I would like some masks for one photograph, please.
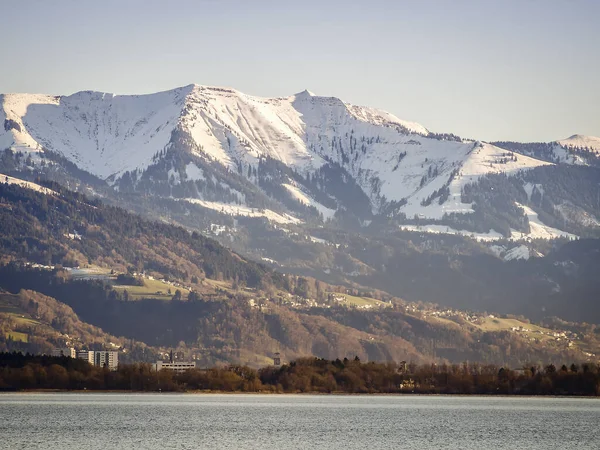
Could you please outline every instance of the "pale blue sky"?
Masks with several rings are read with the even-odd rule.
[[[0,0],[0,29],[3,35],[0,92],[29,92],[69,94],[79,90],[94,90],[119,93],[148,93],[194,83],[234,87],[248,94],[263,96],[287,96],[307,88],[319,95],[342,97],[343,101],[386,109],[403,119],[417,121],[432,130],[485,140],[554,140],[576,134],[600,135],[600,0],[378,1],[309,1],[195,1],[105,0],[57,1]]]

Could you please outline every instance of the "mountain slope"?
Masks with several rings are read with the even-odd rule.
[[[22,94],[7,94],[0,97],[2,107],[0,118],[4,123],[4,133],[0,134],[0,148],[14,147],[28,151],[41,151],[43,147],[56,151],[82,168],[102,178],[149,165],[153,155],[166,147],[171,138],[171,133],[181,115],[188,89],[182,88],[162,93],[140,96],[122,96],[86,91],[63,97]]]
[[[436,357],[431,341],[436,341],[441,357],[456,362],[466,359],[499,363],[507,361],[512,365],[563,358],[585,361],[587,345],[595,345],[584,326],[585,338],[572,336],[571,340],[531,342],[527,334],[508,332],[509,328],[487,329],[477,322],[487,316],[437,309],[430,305],[409,304],[387,296],[386,302],[370,300],[370,307],[348,307],[344,289],[289,274],[283,275],[246,260],[208,239],[174,226],[149,221],[66,190],[54,183],[52,193],[44,194],[34,186],[0,183],[0,221],[4,227],[0,243],[2,259],[11,263],[0,266],[0,287],[14,294],[26,289],[51,297],[69,306],[80,319],[118,338],[128,350],[133,349],[131,339],[152,346],[145,358],[174,346],[194,355],[203,365],[222,361],[260,365],[266,363],[265,356],[278,349],[289,359],[310,355],[329,358],[358,356],[366,360],[427,361]],[[127,290],[135,291],[134,277],[146,285],[151,277],[190,293],[175,292],[171,299],[151,289],[141,296],[128,295]],[[64,314],[70,311],[49,298],[43,302]],[[36,335],[36,329],[10,328],[9,332],[16,331]],[[128,269],[130,276],[111,274],[111,268],[118,272]],[[55,336],[50,339],[56,344],[65,337]],[[38,308],[27,300],[27,308]],[[71,335],[69,327],[60,332]],[[512,319],[511,324],[527,324]],[[41,267],[26,263],[41,262]],[[363,304],[368,300],[361,294]]]
[[[497,257],[520,245],[526,245],[532,258],[544,256],[550,244],[530,243],[532,239],[600,237],[599,175],[593,137],[575,136],[565,141],[546,143],[476,142],[448,134],[439,134],[376,109],[348,104],[337,98],[317,96],[307,91],[283,98],[256,98],[231,89],[191,85],[160,93],[132,97],[84,91],[67,97],[7,93],[1,99],[0,151],[0,173],[29,180],[50,179],[94,197],[162,222],[174,223],[211,237],[248,258],[269,263],[276,269],[353,287],[375,289],[393,285],[398,296],[410,291],[413,300],[438,301],[439,292],[427,294],[427,286],[406,287],[418,278],[404,280],[404,286],[396,286],[398,269],[414,263],[414,258],[401,258],[390,271],[389,256],[396,248],[384,240],[403,230],[399,247],[410,247],[428,232],[420,252],[440,251],[451,256],[463,241],[448,240],[448,234],[466,235],[482,242],[510,239],[520,243],[493,243],[504,247]],[[190,274],[197,270],[172,250],[170,244],[160,243],[166,255],[180,262],[181,270]],[[372,246],[378,249],[376,257],[364,258]],[[82,234],[74,223],[74,229],[63,231],[68,235]],[[59,261],[66,256],[63,249],[57,249]],[[458,264],[447,257],[444,266]],[[68,256],[82,262],[81,255]],[[201,261],[196,253],[189,257]]]
[[[574,135],[568,138],[547,143],[543,142],[523,143],[506,141],[500,142],[494,142],[493,144],[499,147],[535,157],[549,162],[567,164],[600,166],[600,138],[594,136]]]
[[[125,96],[85,91],[66,97],[20,94],[7,94],[1,97],[0,119],[4,120],[4,130],[0,129],[0,148],[13,148],[33,155],[32,164],[47,150],[58,153],[78,166],[118,187],[164,195],[258,208],[265,207],[264,194],[273,201],[272,207],[305,219],[307,206],[316,208],[307,214],[330,218],[338,210],[348,211],[362,220],[370,219],[372,214],[421,216],[438,219],[445,213],[472,212],[471,205],[461,203],[460,194],[464,185],[485,174],[501,172],[510,174],[549,163],[503,150],[493,145],[464,140],[453,135],[435,134],[418,124],[401,120],[387,112],[348,104],[336,98],[320,97],[305,91],[290,97],[269,99],[250,96],[233,89],[191,85],[156,94]],[[229,179],[232,173],[242,177],[242,181]],[[168,189],[157,184],[162,176]],[[189,188],[176,188],[186,182]],[[227,191],[225,196],[218,193],[219,189]]]
[[[600,137],[588,136],[576,134],[569,137],[569,138],[557,141],[560,145],[566,148],[584,149],[588,149],[596,152],[600,152]]]

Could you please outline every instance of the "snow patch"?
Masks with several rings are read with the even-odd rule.
[[[524,245],[521,245],[508,250],[505,254],[503,259],[506,261],[517,260],[528,260],[530,257],[530,251],[528,247]]]
[[[20,186],[24,188],[30,189],[47,195],[51,195],[58,196],[58,193],[50,189],[35,183],[16,178],[2,174],[0,174],[0,182],[10,184],[15,184]]]
[[[527,194],[529,202],[531,199],[531,197],[533,193],[534,188],[543,196],[545,193],[544,188],[542,184],[536,184],[528,182],[523,185],[524,190]]]
[[[331,243],[331,242],[324,239],[315,237],[316,236],[309,235],[308,237],[311,242],[326,245],[335,245]]]
[[[181,200],[214,210],[227,215],[233,216],[254,217],[254,218],[263,217],[272,222],[283,224],[297,224],[302,223],[302,221],[288,214],[280,214],[268,209],[258,209],[245,206],[203,200],[191,198],[185,198]]]
[[[571,239],[575,239],[579,236],[543,224],[534,210],[527,206],[519,203],[515,204],[523,209],[529,221],[530,227],[530,233],[526,234],[513,230],[511,236],[513,239],[517,239],[525,237],[531,238],[552,239],[560,237],[565,237]]]
[[[503,235],[493,230],[487,233],[478,233],[465,230],[458,230],[444,225],[432,224],[426,225],[401,225],[399,229],[406,231],[412,231],[435,234],[458,234],[473,238],[479,241],[491,241],[504,239]]]
[[[274,265],[279,265],[277,266],[281,265],[276,261],[270,258],[265,257],[261,257],[261,260],[268,263]]]
[[[561,237],[565,237],[571,239],[577,239],[579,236],[543,224],[535,211],[528,206],[517,203],[515,204],[523,209],[529,221],[530,229],[530,233],[525,233],[511,229],[511,233],[510,240],[534,239],[553,239]],[[426,233],[443,234],[457,234],[473,238],[479,241],[491,241],[505,239],[503,235],[493,230],[487,233],[478,233],[465,230],[458,230],[445,225],[435,224],[429,224],[425,225],[401,225],[400,229],[407,231],[413,231]],[[493,252],[501,251],[502,247],[498,246],[492,249]]]
[[[206,179],[204,175],[204,171],[193,163],[190,163],[185,166],[185,171],[187,175],[187,179],[191,181],[204,180]]]
[[[310,206],[314,207],[322,214],[325,221],[330,219],[334,217],[336,210],[328,208],[317,202],[302,191],[297,187],[290,184],[282,184],[294,198],[302,204],[306,206]]]

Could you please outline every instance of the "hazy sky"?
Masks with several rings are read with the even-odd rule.
[[[0,92],[29,92],[69,94],[79,90],[94,90],[119,93],[148,93],[194,83],[234,87],[248,94],[270,97],[291,95],[306,88],[320,95],[340,97],[343,101],[386,109],[403,119],[417,121],[432,130],[485,140],[510,140],[547,141],[567,137],[574,133],[600,136],[600,0],[378,1],[374,0],[234,1],[191,1],[107,0],[57,1],[0,0],[0,29],[3,35]]]

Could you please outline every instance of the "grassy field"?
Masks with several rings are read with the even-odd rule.
[[[483,331],[499,331],[510,330],[514,327],[522,327],[530,331],[520,332],[525,336],[532,338],[536,338],[542,341],[554,339],[549,334],[552,330],[532,324],[513,319],[494,317],[485,317],[481,322],[474,325]]]
[[[13,322],[16,329],[26,330],[28,326],[41,323],[31,318],[29,315],[19,308],[18,303],[18,296],[11,294],[0,294],[0,312],[9,315]],[[11,329],[6,333],[6,337],[9,337],[15,341],[28,342],[28,334],[24,332]]]
[[[204,283],[215,288],[220,288],[226,290],[231,290],[232,288],[231,283],[225,281],[221,281],[210,279],[206,278],[208,279],[204,279]]]
[[[21,309],[18,305],[18,299],[17,295],[9,294],[0,294],[0,313],[4,313],[10,315],[13,320],[20,326],[24,325],[26,326],[30,325],[39,324],[37,320],[32,319],[31,316]]]
[[[6,338],[10,338],[14,341],[20,341],[26,343],[28,342],[28,335],[25,333],[13,331],[9,331],[11,332],[6,333]]]
[[[443,317],[431,316],[427,316],[426,320],[436,323],[441,323],[448,326],[457,328],[462,330],[462,326],[450,319]]]
[[[495,317],[493,318],[489,317],[485,317],[482,322],[475,325],[483,331],[498,331],[509,330],[513,327],[521,327],[526,328],[530,330],[535,331],[549,332],[551,330],[541,327],[514,319],[508,319]]]
[[[111,278],[110,269],[96,266],[90,266],[85,268],[73,269],[69,271],[70,274],[73,279],[92,279],[107,280]]]
[[[176,290],[180,290],[183,298],[187,297],[189,293],[187,289],[175,287],[161,281],[153,279],[143,278],[144,286],[120,285],[116,284],[112,285],[115,290],[120,292],[127,291],[131,299],[151,298],[165,300],[171,300]],[[110,269],[96,266],[92,266],[82,269],[73,269],[70,276],[74,279],[99,279],[114,283],[117,276],[110,273]]]
[[[367,297],[360,297],[347,294],[340,293],[328,292],[328,294],[333,294],[337,296],[341,296],[345,298],[347,304],[357,306],[357,307],[366,306],[370,305],[374,307],[384,306],[388,306],[386,303],[379,300]]]
[[[29,317],[24,315],[15,314],[13,318],[16,321],[17,325],[21,326],[25,325],[26,326],[39,324],[40,322]]]
[[[157,280],[144,279],[144,286],[118,285],[113,285],[114,289],[120,292],[127,291],[131,299],[152,298],[164,300],[171,300],[176,290],[181,290],[182,298],[186,298],[189,293],[187,289],[175,287],[161,281]],[[171,294],[168,293],[170,289]]]

